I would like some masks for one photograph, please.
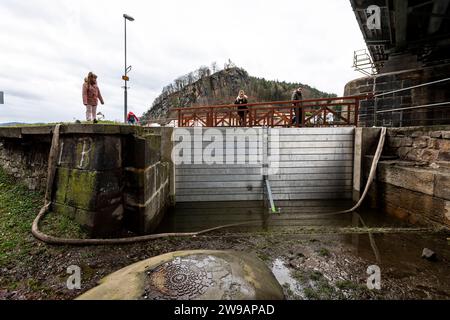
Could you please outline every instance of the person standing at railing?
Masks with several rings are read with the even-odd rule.
[[[248,104],[248,98],[245,94],[244,90],[240,90],[238,96],[235,101],[235,104],[238,105],[239,125],[242,126],[246,126],[246,120],[248,112],[248,107],[245,105]]]
[[[294,115],[292,121],[292,125],[301,125],[301,111],[300,113],[301,102],[295,102],[294,104],[293,102],[294,111]],[[291,100],[294,101],[299,101],[303,100],[302,92],[303,88],[301,87],[299,87],[293,92]]]

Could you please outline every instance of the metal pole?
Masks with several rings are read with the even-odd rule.
[[[450,78],[446,78],[444,79],[443,79],[426,83],[425,83],[418,85],[412,86],[405,88],[400,89],[388,92],[386,92],[374,95],[373,97],[378,97],[386,95],[400,92],[408,90],[426,86],[435,84],[443,82],[450,81]],[[375,93],[375,90],[372,91]]]
[[[125,43],[124,47],[125,49],[125,63],[124,72],[125,78],[126,80],[127,72],[127,35],[126,18],[124,18],[124,37]],[[128,122],[127,121],[127,82],[128,81],[124,80],[124,85],[125,83],[124,90],[124,123]]]
[[[439,103],[429,104],[417,106],[401,108],[392,109],[388,110],[383,110],[376,112],[379,113],[383,113],[399,111],[409,110],[422,108],[435,107],[446,105],[450,105],[450,101],[446,102],[443,102]]]

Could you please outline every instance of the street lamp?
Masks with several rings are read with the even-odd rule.
[[[131,66],[127,66],[127,20],[131,22],[135,20],[134,18],[126,14],[123,14],[124,20],[124,24],[125,30],[124,34],[125,38],[125,61],[124,76],[121,78],[123,79],[125,83],[124,90],[124,121],[126,124],[127,120],[128,107],[127,105],[128,101],[127,92],[127,82],[129,81],[129,77],[127,75],[130,70],[131,70]]]

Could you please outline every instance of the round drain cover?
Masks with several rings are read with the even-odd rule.
[[[227,263],[211,256],[189,256],[182,258],[179,257],[175,259],[146,272],[149,279],[143,297],[145,299],[179,299],[183,300],[194,299],[198,296],[204,294],[210,286],[214,285],[216,280],[214,275],[227,273],[224,267]]]
[[[108,276],[102,280],[100,285],[81,295],[78,299],[90,300],[109,299],[174,300],[237,300],[248,299],[255,300],[260,299],[267,300],[284,299],[282,288],[266,265],[255,256],[247,252],[200,250],[174,252],[151,258],[126,267]]]

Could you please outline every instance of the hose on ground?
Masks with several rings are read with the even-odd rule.
[[[93,245],[115,245],[139,243],[157,239],[175,237],[193,237],[219,230],[239,226],[250,226],[259,223],[255,221],[224,225],[216,227],[202,230],[197,232],[169,233],[152,234],[148,235],[133,237],[109,239],[70,239],[57,237],[45,234],[40,230],[39,225],[41,221],[49,211],[51,204],[51,197],[54,180],[56,173],[59,145],[61,124],[57,124],[54,129],[48,164],[48,174],[45,197],[45,202],[39,213],[34,220],[32,226],[32,233],[35,238],[45,243],[55,245],[74,245],[78,246]],[[379,143],[372,164],[368,180],[361,198],[355,206],[348,210],[329,213],[324,214],[320,214],[321,217],[325,215],[333,215],[351,213],[360,207],[369,190],[376,173],[376,169],[383,149],[386,132],[386,128],[382,128]],[[308,219],[311,215],[309,217],[303,216]]]

